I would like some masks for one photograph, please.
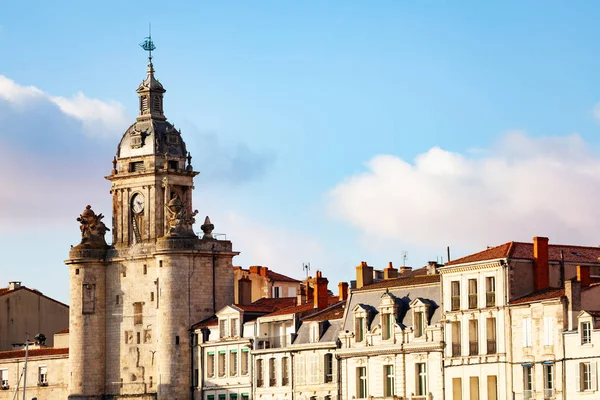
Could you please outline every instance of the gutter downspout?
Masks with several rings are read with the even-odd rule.
[[[562,395],[563,400],[566,400],[567,396],[566,383],[566,350],[564,330],[563,328],[563,333],[561,334],[562,346],[562,352],[563,350],[562,359],[562,391],[563,397]],[[563,310],[567,309],[567,316],[568,314],[568,310],[567,305],[563,303]],[[561,258],[563,257],[562,250],[561,252]],[[563,283],[564,285],[564,280]]]
[[[443,314],[443,320],[441,324],[442,342],[443,346],[442,347],[441,357],[442,383],[442,399],[446,399],[446,394],[445,369],[446,369],[444,360],[445,360],[446,343],[445,330],[446,323],[445,320],[445,312],[446,311],[442,310]],[[443,282],[440,285],[440,293],[441,297],[440,297],[442,305],[444,304],[444,298],[443,281],[440,275],[440,282]],[[448,258],[447,262],[450,262],[450,248],[451,247],[447,246],[447,252]]]
[[[212,249],[212,278],[213,308],[213,314],[216,314],[216,261],[215,248],[215,244],[213,244]]]
[[[512,363],[513,359],[512,354],[512,345],[513,341],[512,334],[512,317],[511,310],[509,307],[509,290],[510,292],[508,277],[508,260],[505,259],[503,264],[504,274],[504,301],[505,313],[504,311],[506,321],[505,322],[505,329],[508,325],[509,338],[508,342],[505,337],[504,343],[510,343],[510,346],[506,347],[505,350],[507,355],[507,359],[506,368],[510,369],[507,374],[507,379],[508,377],[510,383],[509,386],[513,399],[515,398]],[[506,328],[505,331],[506,334]]]

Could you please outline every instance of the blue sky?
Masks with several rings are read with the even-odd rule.
[[[110,215],[108,185],[105,179],[120,136],[137,114],[136,87],[145,75],[146,58],[139,46],[151,21],[156,48],[154,62],[156,74],[166,88],[165,108],[168,118],[181,129],[199,174],[194,203],[242,252],[235,262],[245,267],[258,263],[300,278],[302,262],[309,262],[335,282],[353,279],[354,268],[362,259],[381,269],[389,260],[400,266],[404,250],[408,252],[407,264],[416,267],[444,255],[449,244],[455,257],[510,240],[530,240],[533,235],[548,235],[551,241],[596,245],[600,243],[595,202],[600,176],[598,105],[600,100],[599,7],[595,2],[475,2],[324,1],[282,2],[70,2],[5,2],[0,9],[0,109],[0,155],[4,155],[6,183],[0,195],[0,248],[4,259],[0,281],[17,280],[67,302],[68,282],[63,260],[78,237],[76,218],[88,202],[99,212]]]

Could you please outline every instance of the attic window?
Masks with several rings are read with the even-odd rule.
[[[178,169],[179,163],[178,161],[174,160],[169,160],[168,163],[169,169]]]
[[[160,96],[159,98],[158,96],[153,98],[153,110],[157,112],[160,112],[161,110],[161,105]]]
[[[142,161],[138,161],[134,162],[130,162],[129,165],[129,172],[140,172],[144,171],[144,162]]]
[[[146,96],[142,96],[140,99],[141,105],[140,103],[142,112],[144,112],[148,110],[149,109],[148,102],[148,97]]]

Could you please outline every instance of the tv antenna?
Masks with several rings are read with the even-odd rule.
[[[304,263],[303,262],[302,267],[305,272],[307,278],[308,280],[310,268],[310,263]]]
[[[403,266],[406,266],[407,255],[407,251],[403,251]]]

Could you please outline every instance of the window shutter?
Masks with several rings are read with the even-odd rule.
[[[549,346],[553,345],[553,319],[551,316],[548,316],[544,317],[544,345]]]
[[[522,321],[522,333],[523,343],[523,347],[527,347],[528,346],[527,341],[528,336],[527,331],[527,320],[525,317]]]
[[[592,362],[590,363],[591,375],[591,389],[594,391],[598,390],[597,389],[597,362]]]
[[[576,391],[579,392],[581,391],[581,379],[582,363],[579,363],[577,366],[576,371],[577,369],[576,382]]]

